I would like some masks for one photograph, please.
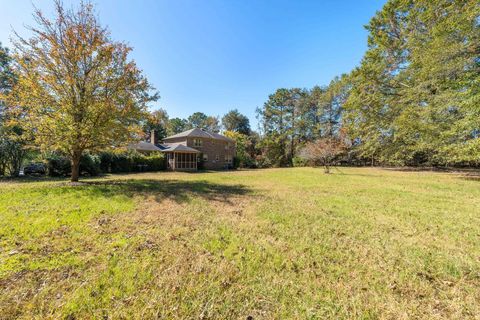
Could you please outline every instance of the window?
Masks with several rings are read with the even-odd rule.
[[[232,155],[225,155],[225,162],[228,163],[232,163]]]
[[[206,161],[204,162],[208,161],[208,155],[207,154],[203,154],[203,161]]]
[[[225,150],[229,150],[230,148],[230,143],[227,143],[225,146]]]
[[[202,140],[200,139],[195,138],[194,140],[193,138],[193,145],[196,147],[202,147]]]
[[[219,155],[217,154],[215,158],[216,161],[219,161]]]

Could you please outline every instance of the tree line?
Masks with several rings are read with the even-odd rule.
[[[368,48],[359,66],[349,73],[336,78],[327,87],[316,87],[310,90],[295,88],[278,90],[270,96],[258,113],[261,122],[263,153],[269,164],[280,166],[293,166],[296,156],[305,155],[305,147],[310,143],[325,144],[325,140],[342,145],[343,152],[337,154],[337,160],[353,164],[431,166],[478,166],[480,162],[480,8],[478,1],[464,0],[455,1],[439,0],[390,0],[371,20],[366,27],[369,33]]]
[[[236,109],[231,110],[221,118],[217,116],[209,116],[202,112],[195,112],[187,118],[177,118],[179,117],[170,118],[166,110],[160,107],[159,109],[152,111],[145,120],[143,127],[146,139],[149,139],[151,130],[155,130],[158,140],[160,140],[167,136],[169,136],[188,130],[195,128],[198,128],[217,133],[223,130],[228,131],[233,131],[248,135],[251,131],[249,118],[242,114]]]

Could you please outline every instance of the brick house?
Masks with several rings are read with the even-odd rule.
[[[233,167],[233,161],[235,154],[235,141],[222,135],[197,128],[166,137],[160,144],[156,139],[155,132],[152,132],[151,143],[161,151],[166,154],[167,168],[170,170],[196,170],[199,168],[210,170],[228,169]]]

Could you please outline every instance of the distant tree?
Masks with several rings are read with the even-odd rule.
[[[308,127],[307,119],[311,119],[311,113],[309,107],[311,105],[308,96],[308,91],[303,89],[297,88],[288,89],[282,88],[271,94],[261,109],[257,109],[257,113],[261,123],[263,131],[262,142],[268,162],[275,166],[291,166],[299,143],[303,141],[307,135]]]
[[[6,96],[11,90],[16,80],[16,77],[12,65],[13,59],[9,53],[8,48],[2,46],[0,41],[0,127],[4,126],[5,116],[5,104]]]
[[[208,117],[207,115],[201,112],[196,112],[194,113],[188,117],[188,126],[191,128],[204,128],[205,126],[206,121],[207,121]]]
[[[18,120],[31,132],[35,132],[34,138],[37,145],[46,150],[57,150],[68,155],[72,163],[71,182],[78,181],[80,159],[84,150],[92,151],[120,145],[139,137],[141,131],[140,122],[145,116],[147,103],[158,99],[156,94],[150,94],[152,87],[133,61],[127,58],[131,48],[122,43],[112,41],[108,31],[99,24],[92,5],[81,1],[78,10],[66,10],[60,1],[55,1],[56,20],[48,20],[41,11],[36,10],[34,16],[37,26],[29,29],[32,35],[31,39],[25,39],[18,36],[15,43],[18,74],[19,78],[10,95],[9,104],[13,108]]]
[[[211,116],[207,116],[207,115],[201,112],[196,112],[189,116],[188,119],[188,128],[192,129],[193,128],[198,128],[214,132],[219,132],[220,130],[220,125],[218,117]]]
[[[3,48],[0,42],[0,176],[8,175],[15,176],[19,174],[23,161],[27,152],[25,146],[25,137],[22,128],[10,121],[10,116],[7,112],[5,103],[8,95],[10,92],[17,79],[16,75],[12,66],[13,60],[9,53],[8,49],[4,47]]]
[[[220,132],[221,127],[220,124],[218,117],[212,116],[208,116],[203,125],[202,128],[208,131],[217,133]]]
[[[338,134],[341,124],[341,117],[343,109],[348,93],[349,88],[346,75],[341,77],[336,77],[330,82],[329,86],[325,88],[323,93],[319,97],[318,102],[319,104],[317,110],[319,129],[319,136],[324,137],[332,137]]]
[[[167,128],[167,134],[168,136],[176,134],[185,131],[189,129],[188,121],[177,117],[178,118],[173,118],[169,120]]]
[[[236,109],[230,111],[222,117],[222,125],[226,131],[231,131],[240,133],[245,135],[249,135],[251,131],[248,117],[242,114]]]
[[[143,127],[144,128],[145,138],[147,140],[151,139],[151,133],[154,129],[158,142],[167,136],[167,128],[169,124],[169,118],[167,112],[161,108],[152,112],[151,112],[147,118]]]
[[[320,164],[324,166],[325,173],[330,173],[330,167],[334,159],[339,155],[344,152],[345,148],[344,142],[340,139],[336,137],[326,137],[324,138],[320,138],[313,142],[309,142],[302,148],[300,152],[300,156],[304,158],[314,165]]]
[[[368,49],[359,66],[350,75],[351,89],[344,107],[343,119],[355,143],[355,148],[363,157],[382,163],[401,165],[480,164],[480,118],[479,114],[480,80],[480,7],[477,1],[449,1],[445,0],[415,1],[390,0],[368,23]]]
[[[232,131],[224,131],[224,135],[236,141],[236,154],[235,156],[239,166],[242,167],[250,167],[254,165],[254,160],[250,152],[252,143],[249,136],[238,132]]]

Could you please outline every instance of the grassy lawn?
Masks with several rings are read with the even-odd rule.
[[[348,168],[327,176],[321,169],[297,168],[213,173],[166,173],[119,175],[90,180],[84,186],[70,187],[60,180],[0,182],[0,319],[86,319],[144,319],[153,318],[178,319],[287,319],[358,318],[365,319],[456,318],[480,318],[480,180],[468,179],[458,174],[392,171],[366,168]]]

